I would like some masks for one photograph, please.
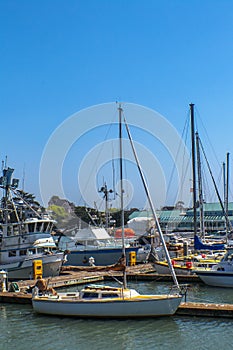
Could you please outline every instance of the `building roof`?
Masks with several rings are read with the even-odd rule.
[[[193,213],[193,209],[182,210],[178,209],[173,209],[175,210],[157,210],[156,212],[161,223],[162,222],[173,222],[188,221],[192,221]],[[204,203],[204,212],[205,220],[216,220],[216,221],[225,219],[224,218],[224,214],[221,206],[220,203]],[[149,211],[136,211],[132,213],[129,217],[129,219],[131,219],[139,217],[150,217],[152,216],[152,212],[148,210]],[[228,203],[228,214],[229,220],[233,221],[233,202]],[[199,218],[199,208],[197,208],[197,215]]]

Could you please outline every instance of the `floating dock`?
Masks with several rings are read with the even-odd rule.
[[[211,317],[216,317],[233,318],[233,304],[223,304],[205,303],[187,302],[183,302],[179,307],[176,313],[176,315],[183,316],[192,316]]]

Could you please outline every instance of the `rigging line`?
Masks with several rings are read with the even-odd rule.
[[[158,232],[159,232],[160,238],[167,260],[173,279],[174,282],[177,288],[180,290],[180,289],[177,278],[176,277],[174,269],[172,265],[171,261],[166,245],[160,225],[158,219],[152,200],[149,191],[144,175],[142,171],[141,167],[136,151],[130,132],[128,125],[124,116],[124,121],[127,132],[132,149],[134,156],[140,175],[147,198],[151,208]]]
[[[116,198],[116,188],[115,184],[116,186],[115,181],[115,170],[114,155],[114,147],[112,147],[112,183],[113,181],[112,186],[114,195],[113,196],[113,200],[117,199]]]
[[[40,214],[35,210],[33,208],[27,201],[26,202],[22,196],[20,196],[20,195],[17,191],[12,188],[11,187],[11,191],[23,201],[25,205],[31,209],[36,215],[37,216],[41,219],[42,218]]]
[[[187,140],[188,126],[189,120],[187,116],[184,126],[184,127],[182,132],[180,141],[175,158],[172,169],[169,182],[168,183],[167,193],[169,193],[172,183],[172,181],[176,167],[176,161],[182,145],[183,144],[182,140],[184,139],[185,141]],[[183,169],[180,184],[184,183],[184,179],[187,173],[188,165],[189,164],[184,165],[185,153],[185,146],[183,149],[183,154],[182,171]],[[183,194],[183,186],[180,195],[181,196],[180,200],[182,200]],[[186,142],[184,142],[184,143],[186,147]],[[184,169],[185,167],[185,170],[183,170]]]
[[[83,192],[85,193],[88,187],[89,181],[94,172],[95,174],[96,172],[94,170],[98,161],[105,145],[105,141],[106,141],[111,129],[113,126],[113,124],[117,124],[112,120],[109,124],[108,128],[103,141],[101,145],[100,150],[96,158],[92,168],[93,170],[89,172],[89,175],[86,182],[86,186],[84,186],[84,188]],[[80,195],[78,202],[79,204],[83,198],[82,199],[82,195]]]
[[[221,185],[222,188],[224,180],[223,177],[223,172],[221,167],[219,174],[217,178],[218,183],[219,187]],[[224,189],[223,190],[224,192]]]
[[[210,201],[212,200],[210,200],[211,196],[211,191],[209,186],[209,182],[207,178],[206,168],[202,165],[204,165],[203,163],[203,159],[202,159],[203,157],[201,157],[202,168],[202,172],[203,176],[202,175],[203,181],[203,193],[205,202],[207,202],[207,195]],[[202,154],[200,155],[202,156]]]
[[[123,168],[124,166],[123,172],[125,179],[128,179],[128,171],[126,159],[127,159],[126,156],[125,148],[123,146],[122,149],[122,160]],[[125,197],[123,198],[127,198],[130,191],[129,190],[129,186],[127,181],[124,182],[124,187],[123,194],[121,194]],[[121,110],[122,116],[124,119],[124,111],[123,109]],[[122,140],[124,139],[126,142],[126,139],[123,138],[123,128],[122,131]]]
[[[233,194],[231,188],[230,188],[230,181],[229,181],[229,195],[231,196],[232,199]],[[230,164],[229,164],[229,169],[232,169],[232,167],[230,166]],[[230,178],[230,175],[229,178]],[[229,162],[230,163],[230,162]]]
[[[214,184],[214,185],[217,195],[218,198],[223,212],[223,214],[226,220],[228,227],[232,230],[233,228],[231,223],[225,211],[225,209],[220,196],[219,192],[217,188],[217,186],[212,173],[210,166],[205,153],[201,140],[200,141],[200,145],[205,159],[207,164],[208,168],[209,171]]]
[[[188,176],[188,169],[190,168],[191,160],[191,151],[190,149],[189,156],[189,162],[186,163],[186,166],[184,162],[185,158],[185,148],[183,148],[183,159],[182,168],[181,183],[182,185],[185,181],[185,177]],[[185,147],[186,147],[188,136],[188,132],[190,128],[190,120],[189,115],[187,115],[186,122],[187,126],[186,127],[185,141]],[[181,195],[183,195],[183,190],[184,188],[182,187]]]
[[[215,159],[219,166],[221,166],[220,162],[218,158],[212,143],[207,132],[207,130],[202,120],[200,113],[195,105],[195,110],[197,113],[197,115],[201,123],[201,125],[202,127],[208,142],[211,149],[215,158]],[[196,124],[196,128],[198,132],[198,128]]]
[[[203,155],[200,151],[201,172],[202,171],[203,189],[203,196],[206,203],[207,194],[209,199],[211,202],[211,190],[209,184],[208,177],[209,173],[206,168],[203,157]]]
[[[13,205],[13,209],[16,216],[17,222],[21,222],[20,221],[16,207],[13,199],[11,191],[9,193],[10,200],[12,205]]]

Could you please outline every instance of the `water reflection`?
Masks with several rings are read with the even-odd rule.
[[[26,346],[33,350],[38,350],[38,346],[50,350],[80,350],[101,350],[105,349],[116,350],[149,350],[154,349],[159,350],[188,349],[192,350],[201,349],[214,349],[224,348],[225,350],[232,349],[232,319],[222,319],[180,316],[166,317],[136,320],[97,320],[59,317],[38,315],[34,313],[30,305],[2,304],[0,308],[1,331],[0,336],[0,349],[5,349],[14,347],[18,350],[25,350]],[[232,302],[232,289],[213,288],[202,285],[191,285],[188,292],[188,301]],[[138,290],[143,293],[162,293],[169,290],[170,284],[159,284],[158,282],[136,283],[129,282],[129,286]]]

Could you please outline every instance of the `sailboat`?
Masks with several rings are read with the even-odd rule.
[[[206,284],[211,286],[220,287],[233,287],[233,247],[230,246],[226,248],[226,252],[225,254],[219,263],[213,266],[210,270],[206,271],[201,271],[199,270],[195,271],[195,272],[202,281]]]
[[[225,249],[225,244],[203,243],[197,232],[198,228],[197,229],[198,223],[196,189],[196,167],[197,169],[198,181],[199,203],[200,230],[200,234],[204,237],[205,233],[204,220],[204,205],[202,189],[202,176],[201,172],[200,149],[199,145],[200,143],[200,139],[198,133],[194,131],[194,104],[190,103],[190,108],[191,133],[192,155],[192,165],[193,187],[193,216],[194,238],[194,254],[173,259],[173,266],[178,276],[179,275],[188,275],[204,271],[210,270],[212,266],[217,264],[219,261],[219,256],[210,253],[206,253],[206,251],[216,251],[221,255],[221,251]],[[156,271],[160,274],[164,274],[168,273],[169,265],[167,261],[154,261],[153,264]],[[205,254],[197,254],[198,251],[205,251]],[[196,157],[197,159],[197,168],[196,165]],[[217,190],[216,185],[215,188]]]
[[[56,295],[45,294],[41,293],[35,288],[33,292],[32,301],[33,309],[38,313],[53,315],[101,318],[99,317],[116,318],[129,318],[166,316],[173,315],[180,305],[182,298],[182,290],[178,283],[169,255],[152,201],[149,192],[132,140],[128,126],[124,117],[124,121],[138,168],[148,200],[150,204],[161,240],[169,262],[176,290],[172,289],[170,293],[159,295],[142,295],[135,290],[127,287],[125,242],[124,235],[124,222],[123,183],[122,150],[122,115],[123,109],[119,104],[119,124],[120,156],[120,187],[122,235],[122,258],[121,263],[123,274],[123,282],[121,282],[121,286],[113,287],[98,285],[91,285],[84,288],[79,292],[71,293],[59,293]]]

